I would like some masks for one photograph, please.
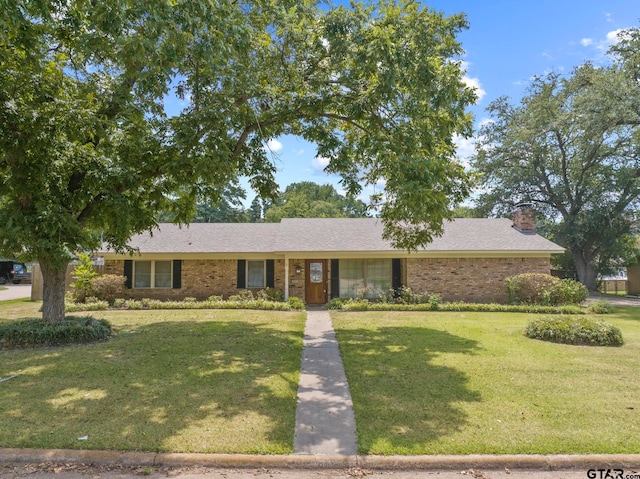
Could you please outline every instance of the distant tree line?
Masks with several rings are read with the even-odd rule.
[[[369,216],[367,205],[361,200],[340,194],[331,184],[321,185],[308,181],[289,184],[274,200],[255,197],[248,208],[245,209],[246,191],[237,184],[227,187],[218,201],[209,201],[205,198],[200,198],[196,203],[189,222],[196,223],[231,223],[254,222],[278,222],[283,218],[321,218],[364,217]],[[176,219],[170,212],[161,212],[158,217],[158,222],[171,222]]]

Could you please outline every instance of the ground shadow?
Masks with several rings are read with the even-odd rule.
[[[612,314],[617,318],[634,321],[640,321],[640,307],[634,306],[614,306]],[[608,317],[612,315],[608,314],[604,314],[602,315],[596,315],[597,318],[607,321]]]
[[[438,363],[438,357],[444,353],[472,355],[479,347],[477,342],[436,329],[409,327],[385,327],[373,329],[369,327],[363,329],[341,329],[337,331],[354,405],[360,452],[368,454],[382,453],[391,449],[396,453],[405,454],[429,453],[428,443],[459,430],[467,421],[466,415],[460,407],[460,403],[481,401],[480,393],[468,389],[468,377],[462,372]]]
[[[20,371],[20,376],[0,385],[0,414],[6,426],[0,426],[0,447],[26,447],[218,452],[291,452],[293,443],[297,381],[302,343],[302,327],[276,329],[267,324],[238,321],[174,321],[153,323],[132,328],[106,343],[35,351],[5,351],[0,354],[3,371]],[[77,439],[88,435],[87,441]],[[236,444],[229,448],[223,444]]]

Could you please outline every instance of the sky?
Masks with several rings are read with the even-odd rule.
[[[457,36],[465,52],[462,58],[467,69],[466,82],[476,88],[480,100],[469,110],[474,114],[476,127],[488,119],[486,108],[493,100],[506,95],[516,104],[523,97],[532,78],[551,72],[570,74],[573,68],[587,61],[601,66],[607,62],[606,51],[613,42],[618,30],[640,26],[640,0],[435,0],[422,3],[447,15],[465,12],[470,27]],[[327,162],[316,156],[315,146],[293,136],[285,136],[269,141],[272,161],[278,170],[276,178],[282,190],[292,182],[311,181],[321,184],[333,184],[340,192],[339,176],[326,174],[323,169]],[[473,140],[457,139],[458,155],[462,160],[473,153]],[[255,195],[245,183],[248,204]],[[367,201],[372,189],[363,192],[362,199]]]

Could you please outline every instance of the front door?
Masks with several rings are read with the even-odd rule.
[[[326,260],[306,260],[305,287],[305,300],[307,304],[325,304],[326,300],[327,264]]]

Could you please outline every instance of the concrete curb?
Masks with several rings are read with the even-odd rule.
[[[593,468],[616,468],[631,469],[640,468],[640,454],[554,455],[478,455],[456,456],[353,456],[331,455],[256,455],[234,454],[199,454],[76,450],[57,449],[53,450],[37,449],[0,449],[0,463],[15,464],[72,462],[96,464],[115,464],[127,466],[151,467],[155,466],[176,467],[198,466],[203,467],[234,468],[326,469],[342,469],[356,467],[381,470],[458,470],[471,469],[498,470],[506,468],[514,470],[585,470]]]

